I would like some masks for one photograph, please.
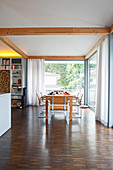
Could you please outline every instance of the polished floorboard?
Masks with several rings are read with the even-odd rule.
[[[82,118],[73,118],[69,125],[70,126],[66,125],[64,114],[56,113],[53,117],[50,125],[49,126],[44,118],[38,118],[38,114],[40,110],[38,107],[28,107],[25,109],[12,108],[12,128],[3,135],[0,139],[0,170],[21,170],[25,169],[32,170],[44,170],[48,169],[53,170],[72,170],[87,169],[91,170],[100,169],[113,169],[113,129],[105,127],[99,123],[95,122],[95,118],[94,114],[95,113],[88,109],[82,111]]]

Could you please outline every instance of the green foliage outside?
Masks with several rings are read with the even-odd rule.
[[[75,89],[75,88],[79,89],[84,88],[84,64],[45,64],[45,72],[55,73],[60,75],[61,77],[57,82],[58,85],[60,85],[64,86],[65,89]]]

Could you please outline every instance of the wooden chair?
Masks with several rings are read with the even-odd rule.
[[[41,103],[42,102],[45,106],[46,104],[46,96],[42,93],[44,92],[40,92]]]
[[[65,96],[54,98],[53,99],[53,96],[51,100],[48,100],[48,124],[50,124],[51,120],[52,113],[51,115],[52,112],[57,110],[58,112],[58,110],[66,112],[66,120],[67,124],[69,124],[70,116],[70,100],[67,100],[66,102],[66,97]]]
[[[39,93],[35,94],[37,95],[39,102],[39,106],[42,106],[43,108],[42,112],[39,114],[39,117],[45,117],[45,107],[46,103],[43,102],[42,98]]]
[[[73,96],[72,106],[73,106],[73,116],[75,112],[75,115],[79,115],[80,116],[75,116],[81,118],[82,114],[81,116],[80,108],[82,100],[83,94],[80,95],[79,93],[77,96]],[[77,109],[74,110],[75,107]],[[74,115],[73,117],[75,117]]]

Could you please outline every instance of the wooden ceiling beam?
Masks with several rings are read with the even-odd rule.
[[[37,27],[39,28],[33,27],[35,28],[0,28],[0,36],[7,36],[24,35],[90,35],[88,34],[95,35],[100,34],[104,35],[105,34],[109,34],[110,32],[110,27],[66,27],[68,28],[64,27],[45,27],[47,28],[43,27]]]
[[[27,59],[27,55],[20,49],[11,41],[6,37],[4,36],[0,36],[0,40],[8,46],[19,54],[23,57]]]
[[[110,33],[112,33],[113,31],[113,23],[110,28]]]
[[[28,56],[28,59],[60,59],[58,60],[63,59],[72,60],[70,59],[77,60],[77,59],[84,60],[85,58],[85,56]]]
[[[90,50],[87,54],[86,53],[85,59],[88,59],[95,51],[96,53],[97,47],[108,35],[108,34],[104,35],[96,42],[96,43]]]

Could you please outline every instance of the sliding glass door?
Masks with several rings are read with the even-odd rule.
[[[46,93],[53,90],[62,90],[69,91],[71,94],[76,95],[79,93],[83,94],[84,96],[84,61],[67,61],[63,60],[65,61],[45,61],[45,89]],[[82,102],[84,103],[84,99]]]
[[[93,54],[88,60],[88,105],[93,108],[95,109],[96,95],[96,66],[97,52]]]

